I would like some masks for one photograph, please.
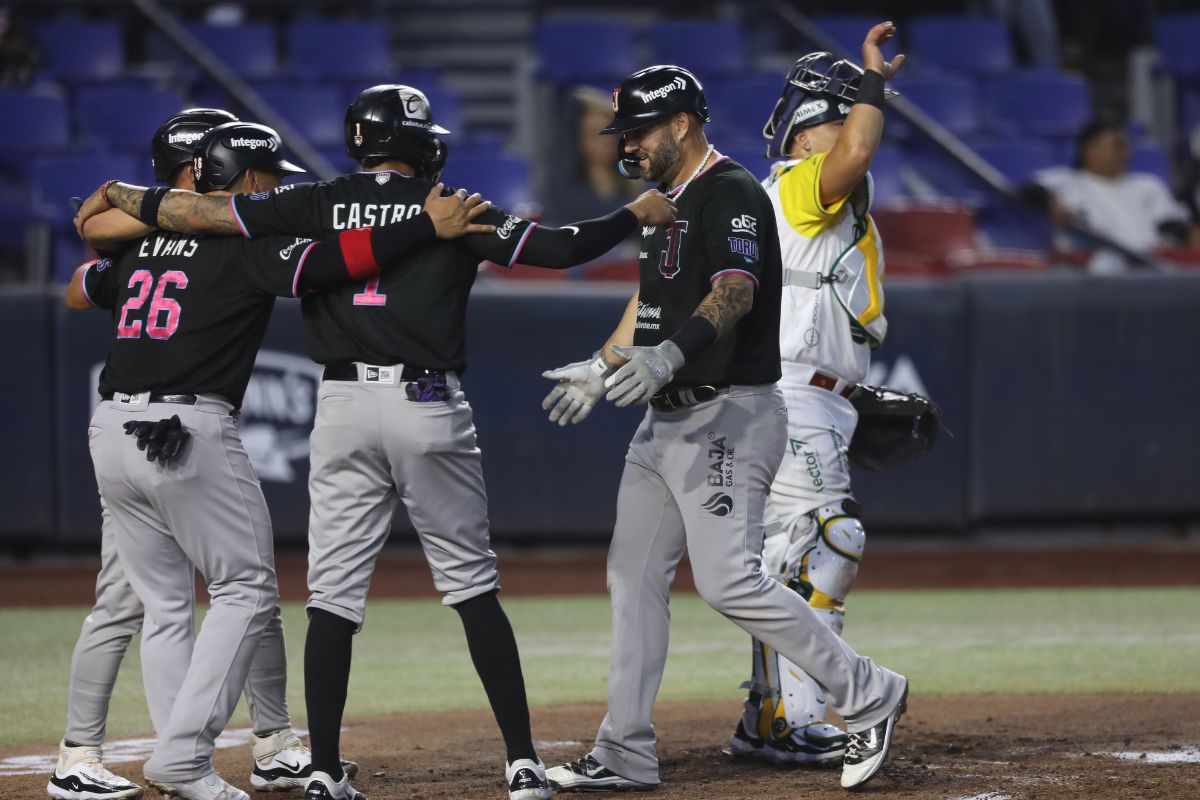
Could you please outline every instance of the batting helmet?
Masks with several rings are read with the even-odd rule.
[[[763,129],[763,135],[768,141],[767,158],[786,158],[792,135],[802,129],[845,118],[856,99],[864,70],[846,59],[836,60],[829,52],[813,52],[798,59],[788,73],[783,91]],[[893,97],[899,93],[885,89],[885,97]]]
[[[646,68],[632,74],[613,90],[612,102],[614,117],[611,123],[599,133],[606,134],[622,134],[681,111],[694,113],[705,123],[710,121],[702,84],[692,73],[681,67],[670,65],[659,65]]]
[[[221,109],[193,108],[184,110],[169,118],[156,130],[151,143],[152,163],[156,179],[161,183],[169,183],[177,169],[184,164],[190,164],[196,144],[212,127],[237,120],[237,116]]]
[[[371,87],[362,92],[347,109],[344,130],[347,153],[354,160],[361,163],[370,159],[398,160],[411,165],[424,177],[436,180],[445,165],[447,150],[445,143],[438,137],[451,132],[434,123],[429,101],[423,92],[405,85],[387,84]]]
[[[273,129],[260,124],[241,122],[230,122],[215,127],[206,133],[195,149],[193,157],[193,171],[197,192],[203,193],[227,188],[247,169],[253,168],[273,171],[298,173],[305,171],[283,158],[281,138]]]

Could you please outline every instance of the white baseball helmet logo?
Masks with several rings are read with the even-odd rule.
[[[425,121],[429,120],[429,109],[427,101],[425,97],[415,92],[403,92],[399,95],[404,103],[406,115],[413,119]]]

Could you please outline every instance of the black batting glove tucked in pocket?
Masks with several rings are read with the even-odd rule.
[[[146,452],[147,461],[157,461],[165,465],[177,459],[181,454],[185,444],[190,438],[190,433],[184,428],[178,415],[174,415],[170,418],[154,421],[142,420],[125,422],[124,427],[127,434],[136,437],[138,449]]]

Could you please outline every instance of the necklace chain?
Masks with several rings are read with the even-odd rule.
[[[672,199],[677,201],[690,184],[700,173],[703,170],[714,151],[715,145],[709,144],[703,159],[693,172],[674,194]]]

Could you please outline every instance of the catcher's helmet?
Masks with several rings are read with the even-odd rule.
[[[193,157],[193,171],[197,192],[202,193],[227,188],[248,168],[297,173],[305,171],[284,158],[281,139],[273,129],[260,124],[241,122],[230,122],[212,128],[197,145]]]
[[[660,65],[646,68],[632,74],[613,90],[612,102],[614,114],[612,122],[599,133],[606,134],[622,134],[681,111],[694,113],[705,123],[710,121],[702,84],[692,73],[681,67],[670,65]]]
[[[152,163],[156,179],[161,183],[169,183],[178,167],[191,163],[193,152],[198,142],[212,127],[237,120],[237,116],[221,109],[191,108],[182,111],[169,118],[156,130],[151,143]]]
[[[763,135],[768,141],[767,158],[785,158],[792,135],[801,129],[845,118],[856,99],[863,72],[862,68],[845,59],[837,60],[828,52],[813,52],[798,59],[788,73],[783,91],[763,129]],[[885,90],[885,97],[892,97],[899,93],[892,90]]]
[[[438,136],[451,133],[434,123],[429,102],[423,91],[405,85],[385,84],[369,88],[362,92],[348,108],[345,119],[344,132],[347,154],[357,162],[373,159],[395,159],[411,165],[424,177],[436,180],[445,164],[447,148]]]

